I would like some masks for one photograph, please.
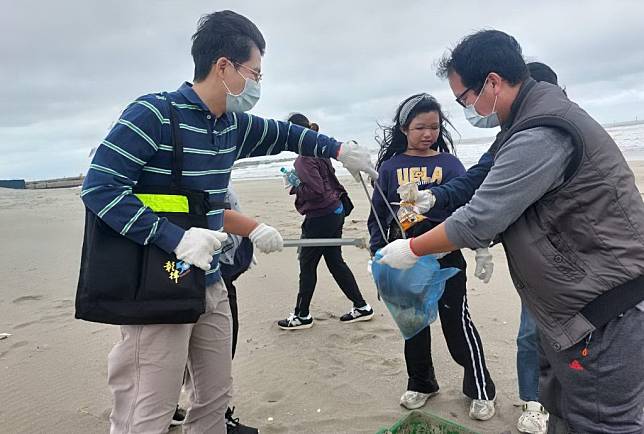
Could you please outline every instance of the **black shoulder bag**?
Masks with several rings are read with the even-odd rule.
[[[123,325],[146,324],[194,323],[205,310],[205,278],[204,271],[178,260],[174,253],[168,253],[153,244],[140,245],[113,230],[90,210],[86,208],[84,236],[79,279],[76,297],[76,318],[94,322]],[[181,186],[183,163],[183,147],[176,110],[166,94],[170,110],[171,139],[173,148],[172,165],[172,178],[170,186],[135,186],[132,192],[160,218],[165,219],[187,230],[192,227],[208,228],[207,211],[225,208],[224,203],[210,203],[207,192],[187,189]]]

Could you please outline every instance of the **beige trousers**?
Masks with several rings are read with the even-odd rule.
[[[225,414],[231,395],[232,323],[227,293],[224,284],[220,281],[206,289],[206,310],[195,324],[173,324],[121,326],[121,339],[114,347],[108,357],[108,383],[113,395],[113,408],[110,416],[111,434],[158,434],[167,432],[178,401],[185,373],[185,385],[190,404],[183,428],[185,433],[196,434],[226,434]]]

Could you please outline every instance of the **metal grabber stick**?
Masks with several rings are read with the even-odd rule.
[[[342,246],[354,246],[360,248],[368,248],[365,238],[310,238],[308,239],[284,239],[284,247],[319,247]],[[361,184],[366,195],[372,211],[375,217],[381,234],[384,240],[388,243],[387,238],[387,234],[383,227],[361,173],[359,175]],[[405,232],[401,224],[382,189],[377,182],[374,182],[374,190],[378,191],[394,220],[401,230],[402,237],[406,239]]]
[[[374,190],[378,191],[391,214],[394,220],[400,228],[403,240],[407,238],[406,237],[405,232],[396,214],[390,204],[386,196],[376,180],[374,183]],[[377,223],[384,240],[388,243],[387,239],[387,235],[381,223],[378,215],[374,205],[363,178],[361,172],[359,175],[361,183],[371,207],[373,213],[376,218]]]

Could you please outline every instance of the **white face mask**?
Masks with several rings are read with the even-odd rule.
[[[245,77],[237,71],[240,76],[246,81],[243,90],[238,94],[233,94],[223,80],[222,81],[227,91],[226,100],[226,112],[245,112],[251,110],[256,104],[260,98],[261,92],[260,84],[254,80]]]
[[[500,121],[497,114],[495,110],[498,96],[495,99],[492,110],[492,113],[486,116],[481,115],[476,111],[475,106],[479,99],[487,83],[487,77],[482,89],[478,96],[473,104],[464,107],[464,114],[469,123],[475,127],[482,128],[492,128],[500,126]]]

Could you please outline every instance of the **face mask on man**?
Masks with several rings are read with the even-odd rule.
[[[235,69],[240,76],[246,81],[243,90],[238,94],[233,94],[223,80],[222,81],[227,91],[226,100],[226,112],[245,112],[251,110],[256,104],[260,98],[261,90],[259,82],[245,77],[236,69]]]
[[[487,83],[487,77],[482,89],[473,104],[464,107],[464,114],[469,123],[475,127],[482,128],[492,128],[496,127],[500,125],[500,121],[497,114],[495,110],[498,96],[495,96],[495,100],[493,106],[492,111],[489,115],[485,116],[481,115],[476,111],[475,106],[483,92],[484,88]]]

